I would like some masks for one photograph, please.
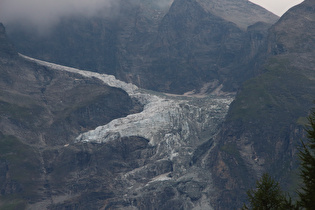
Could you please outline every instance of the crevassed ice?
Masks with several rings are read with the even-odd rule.
[[[164,96],[163,94],[155,95],[144,90],[140,90],[137,86],[117,80],[114,76],[92,72],[80,70],[30,58],[26,56],[20,55],[27,59],[56,70],[67,71],[80,74],[87,77],[94,77],[99,79],[109,86],[120,88],[126,91],[130,96],[139,100],[144,106],[143,111],[139,113],[129,115],[125,117],[114,120],[105,125],[97,127],[96,129],[83,133],[76,138],[76,142],[89,142],[102,143],[115,140],[122,137],[137,136],[143,137],[149,140],[151,145],[158,145],[163,154],[171,159],[177,156],[180,152],[184,151],[183,148],[188,148],[198,144],[203,141],[212,137],[217,131],[217,127],[223,120],[227,112],[229,105],[233,101],[233,97],[228,96],[222,97],[218,97],[212,96],[204,99],[184,98],[179,99],[175,97]],[[189,153],[189,149],[185,152]]]

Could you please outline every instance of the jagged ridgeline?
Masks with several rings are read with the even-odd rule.
[[[134,85],[119,81],[112,76],[80,70],[34,59],[18,54],[11,48],[15,56],[1,56],[1,106],[0,164],[2,171],[0,178],[1,194],[1,208],[32,209],[48,208],[53,209],[74,208],[78,205],[85,209],[100,208],[104,206],[116,208],[142,207],[147,208],[169,208],[181,206],[190,208],[203,202],[202,206],[210,207],[211,190],[203,196],[200,189],[213,189],[211,178],[203,168],[196,165],[202,155],[215,145],[213,139],[227,112],[233,96],[208,96],[204,94],[196,95],[196,98],[184,96],[171,96],[139,89]],[[2,29],[2,46],[10,46]],[[6,52],[6,47],[1,51]]]
[[[236,91],[240,82],[249,77],[243,74],[251,67],[243,67],[250,62],[249,58],[256,55],[257,48],[263,40],[266,30],[256,28],[255,35],[246,32],[247,27],[260,21],[268,24],[272,24],[277,21],[278,17],[267,11],[245,0],[236,1],[232,0],[219,1],[189,0],[167,0],[155,1],[141,0],[137,1],[121,0],[119,6],[115,6],[110,16],[103,15],[90,17],[78,16],[65,17],[56,25],[50,31],[46,36],[39,35],[35,29],[11,26],[10,37],[20,52],[29,56],[60,64],[93,71],[115,75],[119,79],[133,83],[140,87],[164,92],[183,93],[194,90],[200,90],[206,83],[210,92],[222,84],[227,91]]]
[[[314,39],[315,30],[314,1],[308,0],[290,10],[280,18],[246,0],[235,1],[189,0],[134,1],[120,0],[118,4],[113,4],[110,14],[66,16],[44,33],[40,33],[32,26],[26,28],[23,22],[7,24],[8,35],[1,24],[0,31],[0,208],[10,209],[233,209],[241,207],[245,197],[245,192],[263,172],[268,172],[289,189],[294,189],[298,181],[294,175],[296,168],[296,147],[301,136],[306,117],[314,99],[315,78]],[[53,63],[70,66],[75,68],[60,66]],[[7,41],[7,35],[15,47]],[[18,52],[31,57],[21,56]]]
[[[229,177],[235,177],[224,183],[238,183],[230,190],[235,191],[245,184],[249,184],[249,179],[256,180],[264,171],[273,175],[286,190],[293,193],[299,186],[297,166],[297,149],[304,132],[304,127],[307,122],[306,118],[309,114],[310,109],[314,106],[315,92],[315,67],[314,51],[315,41],[315,1],[304,1],[303,3],[291,9],[281,17],[279,21],[270,28],[264,55],[265,59],[260,68],[259,75],[245,82],[235,100],[231,105],[227,118],[220,135],[222,144],[219,153],[223,158],[230,173]]]

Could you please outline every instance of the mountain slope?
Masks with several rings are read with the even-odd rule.
[[[81,132],[92,129],[99,125],[104,124],[112,120],[141,110],[141,106],[130,98],[127,93],[117,88],[113,88],[105,85],[95,78],[86,78],[72,73],[58,72],[26,60],[21,57],[7,40],[4,28],[1,23],[0,28],[0,70],[1,74],[0,83],[0,164],[1,171],[0,176],[0,187],[1,191],[0,204],[1,209],[13,208],[18,209],[24,209],[27,204],[36,202],[40,200],[49,198],[50,189],[47,175],[49,171],[45,165],[45,150],[57,151],[62,148]]]
[[[10,42],[7,41],[7,36],[5,32],[5,29],[2,23],[0,23],[0,40],[1,58],[4,57],[12,57],[17,56],[17,52],[15,50],[13,46]]]
[[[220,1],[210,0],[197,0],[206,10],[228,21],[237,24],[241,28],[246,30],[247,27],[256,23],[257,22],[263,22],[271,24],[276,22],[278,19],[278,17],[261,7],[250,2],[251,1],[243,0],[238,1],[232,0],[224,0]]]
[[[14,57],[1,57],[1,73],[0,112],[1,117],[0,124],[0,208],[31,209],[70,209],[74,208],[91,209],[109,208],[124,209],[172,209],[213,208],[216,188],[211,177],[199,159],[203,155],[209,155],[211,151],[207,152],[203,147],[212,148],[216,145],[213,139],[227,112],[233,96],[220,97],[204,95],[172,96],[144,90],[117,80],[112,76],[89,72],[37,60],[15,53]],[[3,45],[8,46],[5,39],[1,39]]]
[[[231,183],[236,184],[230,188],[230,196],[243,187],[248,188],[263,172],[267,172],[276,177],[286,189],[292,192],[297,185],[296,173],[297,165],[296,148],[303,133],[303,127],[306,122],[305,118],[313,104],[314,99],[315,83],[314,79],[315,73],[314,65],[315,41],[314,37],[315,5],[314,1],[306,1],[286,12],[281,18],[269,31],[267,48],[263,53],[266,60],[260,68],[259,75],[245,82],[235,100],[231,105],[224,128],[220,135],[221,143],[217,155],[222,164],[215,164],[214,169],[225,167],[227,179],[221,182],[223,187]],[[236,200],[242,197],[231,196]],[[217,179],[221,180],[218,173]],[[240,190],[239,196],[244,191]]]
[[[107,124],[82,134],[68,144],[58,148],[45,148],[44,153],[44,166],[48,168],[47,181],[50,186],[47,192],[59,191],[50,197],[54,201],[49,203],[49,197],[32,205],[31,208],[37,208],[41,206],[47,206],[58,209],[79,205],[85,208],[98,208],[102,206],[117,208],[177,208],[182,207],[188,209],[193,207],[206,208],[211,208],[215,187],[211,181],[211,177],[197,159],[206,152],[203,147],[213,147],[215,143],[212,138],[217,132],[218,127],[221,123],[233,98],[230,96],[220,97],[201,95],[195,96],[171,96],[139,89],[135,86],[117,80],[111,76],[80,70],[41,61],[23,56],[24,57],[39,64],[55,70],[72,72],[88,77],[95,77],[110,85],[123,88],[132,97],[138,100],[144,107],[142,112],[129,115],[112,121]],[[152,201],[153,194],[158,196]],[[103,184],[95,186],[94,182]],[[80,174],[79,178],[73,174]],[[81,187],[88,185],[88,189]]]
[[[37,35],[35,31],[22,29],[14,30],[13,25],[10,35],[20,52],[30,56],[65,65],[114,75],[121,80],[133,83],[140,87],[166,92],[183,93],[194,90],[198,92],[202,88],[208,87],[210,92],[223,85],[227,91],[235,91],[244,79],[239,72],[249,71],[242,66],[250,62],[246,59],[252,52],[243,47],[248,41],[247,27],[258,21],[264,21],[271,25],[276,21],[277,17],[257,6],[247,1],[198,1],[176,0],[159,6],[149,1],[142,0],[137,2],[122,1],[117,13],[110,17],[77,17],[63,18],[47,37]]]
[[[233,209],[241,206],[245,196],[245,192],[260,174],[267,171],[278,178],[283,183],[292,183],[296,181],[293,175],[297,165],[294,158],[298,141],[302,134],[303,123],[314,98],[314,2],[307,1],[289,11],[267,32],[269,25],[261,22],[250,26],[246,32],[233,23],[211,12],[199,1],[176,0],[171,7],[153,11],[165,11],[156,19],[152,18],[146,5],[127,5],[124,9],[128,16],[119,16],[121,21],[98,19],[65,19],[64,31],[70,34],[77,28],[93,27],[87,32],[65,37],[76,48],[61,55],[66,59],[68,53],[78,52],[71,62],[75,62],[94,49],[104,50],[93,61],[92,55],[80,64],[88,66],[106,66],[107,70],[126,80],[164,91],[183,92],[204,87],[210,91],[222,84],[234,83],[227,90],[235,90],[241,81],[254,75],[255,77],[245,82],[231,106],[222,130],[216,137],[232,98],[218,98],[210,96],[204,98],[174,97],[139,89],[138,101],[144,105],[143,112],[135,114],[143,108],[123,90],[107,86],[94,76],[87,77],[82,73],[66,71],[67,67],[50,66],[38,61],[27,61],[19,56],[8,42],[2,26],[0,32],[0,71],[2,76],[0,80],[0,185],[1,189],[0,204],[3,208],[64,209],[78,208],[161,209]],[[102,45],[89,35],[93,32],[105,40]],[[149,77],[154,69],[157,79]],[[146,71],[139,71],[138,66],[142,66]],[[87,46],[93,41],[92,48],[81,46]],[[166,70],[162,76],[157,73]],[[103,64],[102,56],[107,55]],[[247,72],[246,78],[240,77]],[[53,49],[61,47],[59,43]],[[47,53],[48,58],[54,54]]]

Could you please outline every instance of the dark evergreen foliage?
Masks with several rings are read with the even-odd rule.
[[[303,184],[298,192],[299,198],[296,204],[292,204],[291,197],[287,198],[281,190],[278,182],[275,182],[268,174],[264,174],[260,180],[256,184],[256,189],[249,190],[247,193],[250,205],[250,208],[244,205],[242,209],[264,210],[279,209],[304,209],[311,210],[315,209],[315,109],[313,109],[308,119],[309,123],[306,128],[307,135],[307,139],[303,141],[299,151],[299,156],[301,160],[300,170],[300,174]]]
[[[315,110],[313,109],[308,119],[309,120],[309,124],[306,129],[307,133],[307,139],[306,141],[302,141],[302,147],[301,147],[299,152],[299,156],[301,160],[301,173],[300,175],[303,181],[303,185],[300,191],[298,192],[300,200],[298,202],[300,206],[306,209],[314,209],[315,207]]]
[[[266,172],[261,178],[261,179],[256,182],[256,189],[252,189],[247,191],[248,199],[250,204],[248,208],[245,204],[242,209],[264,210],[283,209],[284,206],[287,205],[291,206],[289,202],[290,201],[286,201],[285,197],[280,187],[278,182],[274,181]]]

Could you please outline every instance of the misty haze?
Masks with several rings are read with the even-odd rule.
[[[40,33],[50,29],[58,23],[63,17],[80,16],[88,18],[97,16],[104,17],[108,17],[117,15],[121,1],[122,0],[52,0],[1,0],[0,15],[0,21],[6,24],[16,24],[29,25],[35,27]],[[162,8],[170,5],[173,0],[165,0],[155,1],[147,0],[152,4]],[[133,4],[137,4],[138,0],[133,1],[129,1]]]

